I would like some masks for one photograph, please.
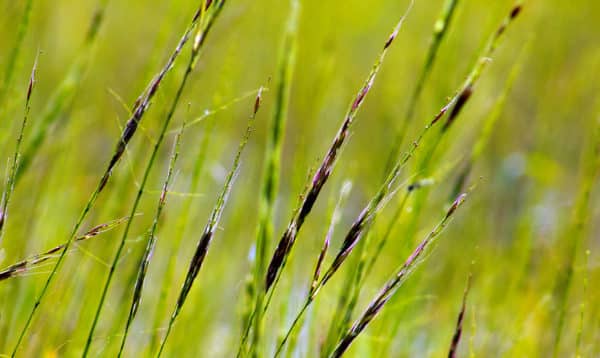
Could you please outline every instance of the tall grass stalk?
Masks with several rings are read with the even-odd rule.
[[[177,251],[190,223],[190,217],[193,211],[192,207],[193,201],[193,197],[187,197],[184,201],[177,219],[175,235],[171,239],[171,243],[168,255],[167,267],[160,290],[159,301],[155,315],[154,326],[159,326],[163,317],[167,309],[167,296],[174,280],[177,257]],[[206,160],[208,150],[212,142],[214,129],[217,123],[214,119],[208,122],[205,129],[203,130],[198,149],[195,155],[195,161],[191,173],[189,189],[189,193],[193,194],[198,192],[201,176],[204,171]],[[207,119],[207,115],[213,115],[219,111],[227,109],[231,105],[249,97],[251,94],[255,98],[259,91],[267,92],[268,88],[261,88],[246,93],[213,110],[210,110],[201,116],[189,122],[187,126],[191,126]],[[156,351],[160,338],[158,332],[152,335],[149,351]]]
[[[395,138],[392,143],[392,148],[388,157],[386,168],[388,170],[392,167],[396,159],[399,155],[400,149],[409,124],[412,122],[417,104],[434,64],[440,46],[450,26],[456,10],[459,0],[445,0],[442,10],[438,18],[435,22],[432,37],[427,52],[424,63],[417,79],[416,84],[410,96],[405,114],[399,125],[396,129]]]
[[[582,158],[582,174],[576,201],[571,222],[563,237],[566,241],[566,257],[564,257],[557,275],[554,290],[555,309],[557,310],[557,320],[554,332],[555,337],[553,343],[553,357],[559,356],[559,352],[568,303],[568,297],[572,283],[575,267],[577,254],[582,244],[584,237],[584,231],[590,218],[590,211],[592,190],[600,174],[600,111],[598,117],[595,121],[595,126],[591,140],[591,149],[584,151]]]
[[[183,284],[158,352],[157,357],[161,356],[175,321],[179,314],[185,302],[195,280],[201,268],[222,215],[231,190],[239,169],[241,156],[251,134],[253,123],[261,104],[262,96],[262,91],[259,91],[255,101],[253,110],[247,125],[246,131],[240,143],[231,169],[226,178],[221,192],[218,197],[215,205],[198,243],[197,247],[191,261]]]
[[[31,72],[27,88],[23,118],[16,142],[10,169],[3,193],[2,198],[0,212],[0,246],[2,243],[5,230],[4,230],[8,217],[9,202],[14,189],[16,175],[21,153],[21,146],[24,136],[25,129],[27,124],[30,111],[31,97],[36,81],[36,74],[39,55],[39,51],[38,50]]]
[[[477,82],[496,50],[508,27],[517,16],[521,13],[522,7],[521,1],[517,1],[513,6],[508,16],[504,18],[500,25],[492,34],[482,50],[481,55],[476,62],[469,75],[465,84],[460,91],[455,105],[444,124],[438,131],[436,138],[434,138],[417,165],[417,174],[421,176],[426,176],[435,152],[443,137],[455,122],[461,112],[466,104],[472,96]],[[412,218],[406,231],[409,237],[413,237],[418,227],[421,212],[428,193],[426,189],[414,194],[415,196],[412,207]]]
[[[448,358],[455,358],[457,353],[458,348],[461,338],[463,330],[463,323],[465,315],[467,298],[471,288],[472,274],[469,274],[466,287],[464,291],[462,301],[461,308],[459,312],[455,329],[448,354]]]
[[[215,3],[210,13],[204,12],[208,7],[208,2],[203,2],[198,10],[200,21],[200,27],[196,34],[189,61],[170,108],[164,120],[159,134],[147,163],[140,185],[138,192],[132,206],[130,218],[127,222],[107,276],[86,342],[82,356],[86,357],[89,351],[96,325],[99,319],[110,284],[130,230],[132,222],[132,215],[136,212],[148,179],[161,146],[188,80],[194,68],[202,47],[208,34],[220,12],[226,0],[222,0]],[[143,102],[140,106],[144,106]]]
[[[152,258],[157,239],[156,235],[159,221],[165,204],[179,154],[180,148],[181,138],[186,126],[186,121],[184,120],[179,131],[176,136],[174,143],[167,173],[158,202],[156,211],[153,222],[148,235],[148,240],[146,248],[140,263],[135,284],[132,300],[123,336],[117,357],[121,357],[127,338],[130,326],[137,313],[141,299],[144,282],[151,258]]]
[[[435,143],[429,148],[434,148],[448,128],[452,124],[471,95],[474,87],[482,72],[492,56],[500,38],[508,25],[520,12],[521,7],[518,3],[511,11],[508,17],[504,19],[498,28],[493,34],[464,82],[455,94],[424,129],[416,141],[412,144],[410,149],[396,165],[398,170],[403,167],[413,154],[414,150],[420,145],[425,134],[448,112],[448,116],[445,122],[439,129],[438,134],[429,141]],[[328,336],[328,342],[336,335],[335,328],[344,329],[348,319],[351,317],[359,296],[364,281],[374,265],[400,217],[409,198],[417,189],[430,184],[430,178],[424,178],[416,181],[408,187],[402,198],[398,207],[382,236],[377,242],[371,255],[366,255],[362,252],[360,253],[362,257],[356,272],[348,274],[355,277],[354,283],[349,285],[347,290],[341,294],[340,300],[350,292],[350,298],[344,298],[345,304],[341,300],[339,306],[345,305],[345,313],[337,315],[332,322]],[[417,175],[421,175],[434,150],[430,149],[425,155],[426,160],[420,162]],[[413,236],[414,230],[405,235],[409,238]],[[364,245],[361,251],[366,250],[368,245]],[[413,226],[417,227],[414,219],[413,217]],[[339,324],[334,322],[341,319]],[[352,282],[349,276],[348,283]]]
[[[429,250],[430,246],[435,243],[436,238],[440,235],[457,209],[464,203],[467,194],[461,194],[454,202],[443,218],[440,222],[415,249],[405,262],[387,282],[377,295],[371,302],[367,308],[347,331],[339,341],[330,357],[341,357],[351,344],[378,314],[392,296],[396,293],[398,289],[419,262],[422,255]]]
[[[322,162],[309,185],[299,207],[295,212],[272,257],[267,271],[265,287],[267,291],[275,289],[276,283],[285,264],[287,258],[290,253],[299,231],[308,215],[311,211],[321,190],[331,174],[336,162],[339,152],[342,148],[350,132],[350,129],[359,110],[370,90],[382,65],[388,51],[403,24],[406,17],[412,7],[412,0],[408,9],[398,22],[390,35],[386,41],[380,54],[370,72],[364,84],[351,104],[339,129],[331,145]]]
[[[131,118],[128,121],[105,171],[84,207],[75,224],[68,239],[65,244],[40,293],[36,299],[32,309],[22,329],[19,334],[17,341],[11,354],[11,358],[15,356],[39,306],[41,305],[42,301],[68,250],[84,220],[92,209],[100,193],[102,192],[110,178],[113,170],[124,153],[128,144],[134,135],[139,124],[147,110],[151,106],[151,101],[158,90],[162,81],[173,66],[183,47],[188,40],[199,19],[200,15],[203,11],[202,7],[196,11],[191,23],[179,41],[174,51],[167,62],[165,66],[151,82],[148,90],[139,97],[138,103]]]
[[[315,298],[318,293],[338,270],[350,254],[361,239],[368,231],[377,215],[398,190],[395,187],[404,167],[420,145],[426,133],[438,123],[446,113],[449,113],[449,119],[456,111],[456,107],[460,105],[461,98],[463,98],[464,88],[472,88],[472,83],[467,80],[463,87],[436,115],[428,125],[426,125],[419,137],[413,142],[409,150],[397,160],[394,166],[389,172],[387,177],[376,194],[364,208],[354,222],[348,232],[336,256],[323,276],[307,298],[305,304],[296,318],[293,322],[291,327],[280,345],[276,355],[280,352],[294,327],[302,315]],[[357,277],[361,280],[365,262],[361,262]]]
[[[265,284],[264,277],[266,270],[268,248],[273,239],[275,216],[275,206],[279,183],[282,149],[285,132],[292,79],[296,55],[296,42],[300,5],[298,0],[291,0],[288,22],[281,47],[279,58],[274,108],[269,131],[264,162],[263,180],[259,205],[258,224],[256,238],[256,259],[254,271],[254,307],[255,316],[252,337],[252,341],[250,345],[250,355],[257,356],[263,356],[262,344],[263,328],[263,304],[265,296]]]

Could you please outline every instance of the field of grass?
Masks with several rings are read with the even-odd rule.
[[[224,357],[600,357],[600,50],[600,1],[590,0],[576,2],[443,0],[326,1],[310,0],[46,1],[26,0],[0,3],[0,152],[3,156],[0,210],[0,357],[103,357],[107,356]]]

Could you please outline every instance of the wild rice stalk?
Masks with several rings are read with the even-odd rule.
[[[565,260],[560,266],[554,289],[555,309],[558,309],[555,331],[555,338],[553,342],[553,357],[558,356],[568,302],[568,295],[573,277],[577,253],[581,245],[584,238],[584,231],[590,218],[590,215],[592,203],[590,202],[592,190],[600,173],[600,114],[596,120],[595,127],[591,140],[591,150],[584,152],[582,163],[583,167],[583,172],[573,213],[572,221],[563,237],[566,241],[567,245],[565,249],[566,255]]]
[[[246,131],[241,141],[231,169],[228,174],[220,194],[215,205],[198,243],[196,250],[190,264],[176,304],[168,324],[166,332],[163,338],[158,352],[157,357],[161,356],[174,323],[183,306],[195,280],[201,268],[216,230],[218,226],[240,165],[240,159],[243,151],[249,139],[252,129],[253,122],[260,107],[261,103],[262,90],[258,92],[252,114],[249,119]]]
[[[193,70],[202,46],[216,19],[220,13],[225,0],[222,0],[215,3],[213,7],[213,11],[207,15],[206,21],[201,21],[201,26],[196,34],[190,58],[184,74],[167,115],[164,121],[158,137],[146,166],[139,189],[131,209],[132,214],[136,212],[148,179],[170,123],[186,85],[189,77]],[[92,324],[84,349],[82,357],[86,357],[89,351],[96,325],[99,319],[110,284],[117,264],[120,258],[131,227],[132,220],[131,216],[126,225],[114,257],[106,280],[104,285]],[[209,3],[204,1],[198,10],[197,14],[204,15]],[[140,109],[148,105],[145,100],[138,105],[136,112]],[[135,120],[130,128],[129,124],[125,130],[126,135],[129,129],[138,127]],[[161,82],[159,81],[153,84],[150,91]],[[126,150],[124,144],[123,144],[122,151]],[[113,157],[111,164],[116,162]],[[110,164],[107,173],[111,171]],[[127,143],[124,138],[122,143]],[[199,16],[202,20],[205,16]]]
[[[20,164],[18,168],[15,181],[18,183],[23,175],[27,170],[36,156],[53,124],[70,111],[76,95],[89,65],[93,57],[93,50],[95,46],[100,28],[104,20],[108,0],[100,0],[90,22],[83,45],[77,57],[72,63],[68,72],[64,79],[60,82],[48,100],[42,113],[37,126],[33,128],[33,132],[30,139],[25,147]]]
[[[39,295],[36,300],[24,326],[20,333],[12,353],[11,357],[15,356],[36,312],[42,301],[69,248],[77,234],[77,232],[94,205],[97,198],[104,188],[111,176],[113,170],[125,151],[127,145],[135,133],[138,125],[146,111],[149,107],[152,99],[158,90],[161,82],[173,66],[176,59],[180,53],[183,47],[188,40],[199,19],[200,15],[203,11],[202,7],[199,8],[194,16],[191,24],[187,29],[164,67],[159,73],[155,79],[150,82],[149,90],[140,96],[133,115],[128,121],[106,170],[102,176],[81,213],[72,231],[46,281]]]
[[[13,192],[17,169],[19,164],[21,144],[23,140],[25,130],[27,123],[30,110],[30,105],[31,97],[36,81],[36,75],[39,52],[38,50],[32,69],[27,89],[23,119],[22,121],[20,130],[16,142],[15,149],[9,174],[2,197],[0,212],[0,244],[1,246],[4,234],[4,229],[8,216],[8,207],[11,195]]]
[[[291,85],[296,55],[296,41],[300,6],[298,0],[290,0],[290,12],[286,31],[283,39],[279,61],[276,88],[276,99],[274,105],[274,110],[267,142],[261,196],[259,200],[259,212],[256,242],[256,261],[254,271],[254,283],[255,287],[254,308],[255,315],[250,354],[254,356],[262,356],[264,352],[262,350],[263,321],[262,317],[263,313],[262,309],[265,296],[264,278],[266,271],[268,245],[273,241],[275,203],[279,184],[280,167],[283,141],[285,132]]]
[[[52,248],[42,253],[33,255],[28,258],[9,266],[2,270],[0,270],[0,281],[15,277],[27,272],[36,267],[40,264],[54,257],[56,253],[64,248],[64,244]],[[127,218],[121,218],[94,227],[82,235],[77,237],[74,241],[77,242],[87,240],[107,231],[111,230],[127,220]]]
[[[274,253],[268,268],[266,278],[266,291],[270,290],[279,276],[294,243],[298,233],[311,210],[321,190],[331,174],[335,164],[339,152],[343,146],[348,135],[357,113],[369,92],[381,67],[388,50],[396,37],[408,13],[412,7],[413,2],[411,1],[409,8],[399,21],[385,43],[383,49],[370,72],[365,83],[360,90],[348,110],[346,116],[320,166],[314,176],[299,206],[281,239]]]
[[[386,168],[388,171],[393,165],[400,153],[400,149],[409,124],[413,118],[417,103],[421,95],[424,86],[430,74],[442,41],[446,34],[454,16],[455,11],[458,4],[459,0],[446,0],[443,5],[443,8],[439,16],[434,25],[433,33],[424,63],[408,103],[406,113],[400,124],[396,129],[395,139],[392,143],[392,148],[388,157]]]
[[[464,292],[460,311],[458,316],[456,325],[454,333],[448,355],[448,358],[455,358],[462,334],[464,317],[466,310],[466,304],[467,298],[471,287],[472,275],[473,274],[469,274],[466,287]]]
[[[126,324],[124,333],[117,357],[121,357],[126,341],[130,326],[137,313],[141,299],[141,296],[145,278],[151,258],[152,258],[157,239],[156,234],[160,217],[165,204],[169,189],[173,176],[176,163],[179,155],[181,138],[186,126],[186,121],[184,120],[179,131],[176,136],[174,143],[167,173],[158,202],[156,211],[152,225],[148,236],[148,240],[146,248],[140,263],[136,280],[131,304]]]
[[[340,357],[348,348],[354,340],[368,325],[376,316],[395,293],[399,287],[405,280],[408,275],[415,267],[423,253],[426,252],[431,245],[447,225],[455,211],[465,202],[466,194],[461,194],[454,202],[441,221],[416,248],[401,267],[397,271],[393,278],[389,280],[372,302],[340,340],[330,357]]]

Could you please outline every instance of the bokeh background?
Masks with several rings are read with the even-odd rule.
[[[574,210],[590,159],[599,116],[600,64],[600,3],[594,0],[526,2],[521,16],[512,24],[471,98],[433,156],[430,174],[445,173],[428,190],[426,203],[415,220],[409,204],[359,298],[358,314],[421,238],[434,227],[446,210],[464,156],[470,152],[501,95],[507,96],[486,146],[473,167],[468,182],[477,185],[432,252],[348,352],[350,356],[438,356],[447,354],[469,272],[474,274],[459,355],[543,357],[553,353],[558,310],[553,294],[573,240],[579,240],[558,355],[573,357],[579,330],[581,356],[600,356],[600,288],[600,204],[599,186],[594,181],[582,233],[573,230]],[[0,107],[0,149],[7,169],[21,121],[28,79],[39,48],[38,71],[24,143],[27,147],[49,111],[65,78],[82,62],[80,73],[68,85],[73,86],[32,161],[16,185],[1,250],[1,267],[64,242],[110,157],[128,115],[127,110],[166,61],[197,7],[197,1],[57,1],[33,1],[21,49],[9,74],[9,58],[18,40],[27,1],[4,1],[0,5],[0,76],[4,79]],[[176,176],[161,224],[140,311],[131,331],[126,350],[128,356],[148,355],[162,334],[195,247],[231,164],[259,87],[272,85],[289,7],[288,1],[228,1],[209,38],[174,118],[173,129],[214,109],[218,111],[186,129]],[[330,1],[302,0],[296,63],[292,82],[275,222],[276,239],[283,233],[310,173],[322,159],[355,93],[361,86],[390,31],[409,5],[409,1]],[[421,68],[443,0],[415,2],[352,129],[352,133],[332,175],[301,232],[266,321],[270,350],[301,304],[328,225],[328,212],[345,180],[354,184],[332,243],[337,249],[348,227],[380,185],[387,158]],[[260,111],[220,228],[167,346],[168,356],[232,356],[238,347],[254,241],[265,144],[274,101],[274,88],[269,88]],[[106,275],[123,228],[118,228],[75,246],[68,254],[23,343],[19,356],[71,356],[80,355]],[[402,144],[403,151],[464,80],[488,38],[509,11],[514,2],[460,0]],[[130,301],[131,289],[169,161],[172,132],[162,149],[121,260],[91,348],[94,356],[112,356],[117,350]],[[188,47],[168,76],[109,185],[83,227],[87,228],[128,214],[147,159],[190,54]],[[52,265],[44,265],[0,284],[0,353],[9,354]],[[314,356],[327,329],[345,275],[354,268],[352,260],[320,295],[303,329],[295,356]],[[88,50],[85,37],[97,7],[108,6],[95,43]],[[371,231],[379,236],[397,206],[393,198]],[[190,191],[192,173],[200,155],[205,158],[195,193]],[[403,179],[408,183],[417,176],[418,156],[408,164]],[[518,71],[510,89],[505,92],[510,72]],[[167,276],[169,262],[176,268]]]

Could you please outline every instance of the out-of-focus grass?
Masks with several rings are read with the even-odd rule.
[[[599,288],[600,212],[597,172],[597,129],[600,112],[600,49],[597,43],[600,2],[581,0],[576,6],[567,2],[526,2],[518,20],[511,25],[466,106],[427,160],[427,140],[404,170],[402,179],[407,185],[424,175],[435,179],[421,203],[410,197],[362,288],[351,321],[355,321],[383,285],[445,213],[460,175],[469,172],[465,185],[478,184],[430,253],[348,350],[349,356],[438,356],[449,351],[467,275],[473,274],[457,356],[572,356],[600,356]],[[0,251],[1,268],[64,243],[104,169],[130,114],[116,98],[121,97],[129,108],[164,63],[201,2],[193,1],[156,2],[84,0],[76,1],[33,2],[28,20],[27,1],[0,4],[0,150],[4,156],[2,174],[9,171],[23,115],[29,75],[39,47],[41,53],[22,149],[30,148],[37,132],[46,135],[14,187]],[[171,130],[188,120],[173,181],[156,233],[158,239],[146,276],[139,311],[129,330],[125,353],[131,356],[156,354],[197,243],[235,155],[256,90],[272,76],[271,86],[277,83],[279,54],[290,6],[289,1],[228,1],[211,33],[174,114]],[[274,239],[266,245],[269,258],[292,215],[311,172],[319,165],[355,92],[360,87],[389,32],[410,2],[328,1],[302,0],[294,65],[272,224]],[[260,353],[271,355],[304,301],[329,223],[331,209],[346,178],[354,182],[328,251],[336,254],[354,218],[379,189],[398,128],[402,128],[444,0],[415,2],[384,63],[332,173],[300,233],[263,322]],[[164,356],[230,356],[236,353],[243,328],[242,313],[248,311],[244,290],[253,265],[264,162],[276,89],[267,90],[218,231],[165,347]],[[123,233],[122,224],[96,237],[74,243],[27,330],[17,356],[81,355],[111,262]],[[404,152],[466,76],[488,38],[514,3],[509,0],[489,2],[462,0],[458,4],[407,127],[400,150]],[[129,311],[135,280],[168,166],[175,131],[169,131],[151,171],[129,233],[92,340],[91,355],[116,355]],[[163,83],[125,155],[81,230],[128,216],[151,151],[180,82],[190,50],[189,46]],[[50,260],[0,284],[0,353],[10,354],[55,261]],[[307,313],[292,345],[299,356],[316,356],[321,350],[346,276],[357,268],[361,257],[350,255]],[[372,246],[385,234],[400,202],[392,198],[370,229]],[[79,66],[74,87],[47,129],[43,123],[75,66]],[[95,13],[107,5],[94,45],[85,46]],[[214,109],[215,113],[192,125],[193,120]],[[417,172],[422,161],[428,160],[427,172]],[[334,259],[329,253],[324,268]]]

